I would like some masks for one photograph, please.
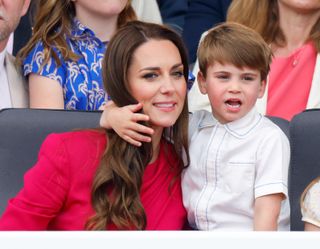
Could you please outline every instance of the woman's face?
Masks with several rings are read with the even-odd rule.
[[[183,108],[186,95],[186,81],[184,77],[184,69],[179,51],[175,45],[171,41],[165,40],[150,40],[145,43],[136,49],[133,55],[131,65],[128,70],[128,79],[129,89],[133,97],[139,102],[143,104],[143,110],[145,114],[149,115],[151,125],[161,127],[170,127],[176,122]]]
[[[97,18],[101,17],[102,18],[107,18],[112,16],[119,15],[120,13],[125,7],[128,2],[128,0],[78,0],[72,0],[74,3],[77,15],[81,15],[85,18],[91,18],[89,17]]]
[[[294,10],[302,13],[304,12],[308,13],[320,10],[320,0],[278,0],[278,3],[283,6]]]

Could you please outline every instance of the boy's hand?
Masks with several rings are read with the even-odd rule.
[[[100,126],[107,129],[113,129],[121,138],[135,146],[141,146],[142,142],[151,142],[151,137],[149,136],[153,134],[153,129],[140,124],[137,122],[144,121],[149,121],[149,116],[139,113],[135,113],[142,108],[142,104],[140,103],[134,105],[130,105],[122,107],[118,107],[110,100],[105,106],[102,115],[100,119]]]

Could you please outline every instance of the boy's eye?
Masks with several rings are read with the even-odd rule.
[[[225,80],[229,78],[229,75],[225,74],[220,74],[216,75],[217,78],[223,80]]]
[[[254,77],[252,76],[243,76],[243,80],[248,81],[253,81],[254,79]]]

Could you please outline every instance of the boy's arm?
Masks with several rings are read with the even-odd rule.
[[[280,193],[276,194],[272,194],[263,196],[256,198],[254,205],[254,230],[257,231],[272,231],[277,230],[279,214],[280,214],[281,204],[281,203],[284,197],[285,198],[283,194]]]
[[[153,134],[153,129],[152,129],[137,122],[144,121],[148,121],[150,116],[136,112],[143,108],[141,103],[130,105],[122,107],[118,107],[110,100],[105,106],[102,114],[100,120],[100,126],[106,129],[112,129],[123,139],[132,144],[136,146],[141,146],[141,142],[151,142],[151,137],[149,136]]]
[[[274,230],[278,229],[278,225],[286,223],[289,218],[289,214],[288,210],[284,209],[283,214],[279,217],[282,202],[288,195],[288,190],[287,186],[288,178],[288,172],[290,157],[290,147],[288,139],[284,133],[279,129],[266,129],[261,131],[259,142],[257,153],[257,162],[255,176],[254,194],[255,198],[254,207],[254,230]],[[281,227],[281,229],[286,229],[289,227]]]

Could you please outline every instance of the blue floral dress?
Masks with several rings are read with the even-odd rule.
[[[69,47],[80,58],[76,61],[68,60],[64,60],[60,51],[54,47],[53,48],[62,63],[59,67],[51,55],[50,60],[41,68],[44,57],[44,48],[42,42],[38,42],[31,52],[28,55],[24,61],[23,66],[24,75],[26,76],[32,73],[40,75],[58,81],[63,88],[64,100],[64,105],[65,109],[74,110],[97,110],[100,106],[106,102],[107,97],[103,88],[102,75],[102,63],[106,45],[96,37],[92,30],[88,29],[75,19],[73,22],[72,28],[71,37],[66,37],[66,41]]]

